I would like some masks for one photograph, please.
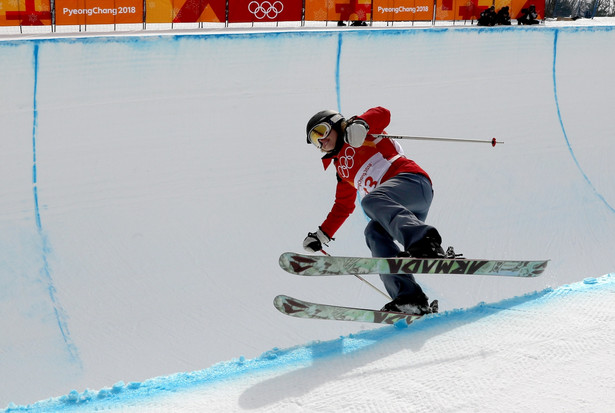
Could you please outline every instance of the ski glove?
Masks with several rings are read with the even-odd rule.
[[[367,135],[369,129],[369,125],[364,121],[356,117],[351,117],[346,124],[344,139],[346,143],[353,147],[360,147],[363,143]]]
[[[309,232],[303,243],[303,248],[307,251],[311,253],[315,253],[321,251],[323,248],[323,244],[328,247],[328,244],[332,239],[320,229],[320,226],[317,231],[314,233]]]

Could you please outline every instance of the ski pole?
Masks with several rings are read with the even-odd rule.
[[[353,275],[358,279],[366,284],[385,297],[386,297],[389,301],[393,299],[390,296],[379,289],[364,278],[357,274],[351,274]],[[323,249],[322,248],[320,252],[327,256],[331,256],[330,254]]]
[[[497,139],[493,138],[490,140],[467,139],[459,138],[437,137],[430,137],[408,136],[398,135],[378,134],[370,135],[377,138],[385,138],[403,140],[418,140],[435,141],[458,142],[486,143],[490,143],[494,148],[498,144],[503,144],[504,142],[495,140]]]

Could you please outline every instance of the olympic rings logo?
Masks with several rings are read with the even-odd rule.
[[[274,19],[283,11],[283,3],[280,1],[271,2],[265,0],[260,3],[254,0],[249,3],[248,7],[248,11],[253,14],[256,18],[260,20],[265,18]]]
[[[344,178],[348,178],[350,174],[350,170],[354,167],[354,157],[356,152],[353,147],[348,147],[345,151],[344,156],[340,157],[339,160],[338,171],[339,175]]]

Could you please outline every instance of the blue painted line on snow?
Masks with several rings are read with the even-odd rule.
[[[336,90],[337,102],[338,112],[342,113],[341,106],[341,102],[340,79],[340,66],[342,47],[343,42],[342,37],[342,33],[338,33],[338,44],[336,62],[336,75],[335,73]]]
[[[599,193],[587,175],[582,168],[573,150],[566,132],[561,114],[558,98],[557,87],[557,74],[556,70],[557,56],[557,49],[559,29],[554,31],[553,56],[553,63],[552,74],[553,80],[554,96],[559,122],[570,154],[574,162],[582,176],[598,198],[602,201],[611,212],[615,213],[615,208],[609,204],[602,194]]]
[[[81,361],[76,347],[72,341],[68,328],[66,316],[56,297],[56,291],[51,274],[48,258],[50,248],[42,226],[39,203],[38,188],[37,157],[37,149],[38,110],[37,103],[38,81],[39,49],[39,44],[35,42],[33,52],[33,70],[34,74],[33,97],[33,116],[32,139],[33,162],[32,171],[32,182],[36,228],[41,241],[41,253],[43,264],[40,274],[46,284],[58,326],[71,359],[81,367]]]

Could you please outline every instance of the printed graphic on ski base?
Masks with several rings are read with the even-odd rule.
[[[357,308],[307,302],[299,299],[284,295],[277,295],[274,300],[274,306],[283,314],[295,317],[302,318],[326,320],[349,321],[382,324],[395,324],[401,320],[405,320],[406,324],[410,324],[414,321],[424,316],[421,315],[399,313]]]
[[[287,252],[280,255],[279,264],[281,268],[290,273],[305,276],[323,276],[361,274],[443,274],[527,277],[537,277],[545,271],[549,260],[528,261],[506,260],[460,259],[447,258],[443,259],[385,258],[319,256]]]

